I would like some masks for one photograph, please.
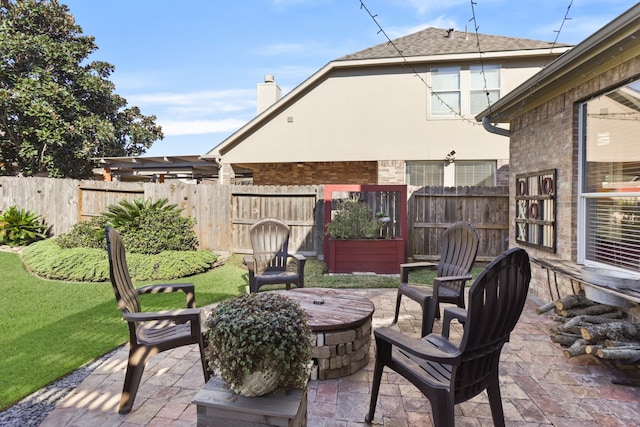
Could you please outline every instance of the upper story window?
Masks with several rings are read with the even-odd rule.
[[[640,81],[636,81],[581,104],[581,143],[579,171],[581,179],[579,206],[580,229],[579,252],[579,262],[599,264],[640,272],[640,144],[636,141],[640,131]]]
[[[431,69],[431,98],[430,103],[431,107],[430,111],[432,116],[438,116],[442,117],[459,115],[461,111],[460,73],[460,67],[444,67],[440,68],[435,68]]]
[[[500,97],[500,67],[497,65],[485,65],[483,66],[471,66],[469,70],[470,76],[470,114],[474,116],[478,114],[489,107],[489,103],[494,104]]]
[[[482,66],[474,65],[467,67],[439,67],[430,69],[430,84],[431,90],[429,104],[429,117],[434,118],[443,118],[461,116],[474,116],[488,107],[488,102],[494,103],[500,98],[501,88],[501,66],[492,64],[486,64]]]

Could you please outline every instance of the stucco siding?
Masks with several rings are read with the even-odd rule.
[[[427,67],[415,68],[417,75],[409,68],[397,67],[367,68],[352,70],[338,70],[296,99],[291,101],[280,111],[275,112],[259,126],[255,126],[252,133],[223,155],[224,163],[306,162],[408,160],[439,160],[452,150],[456,150],[456,160],[508,160],[508,139],[485,131],[473,118],[464,121],[459,118],[439,119],[428,119],[428,90]],[[512,63],[501,71],[505,89],[514,86],[536,70]]]

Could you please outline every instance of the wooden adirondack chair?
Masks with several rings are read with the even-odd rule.
[[[471,280],[472,276],[469,273],[475,261],[479,244],[479,238],[476,231],[470,223],[465,221],[457,223],[445,230],[441,238],[440,249],[440,263],[420,262],[401,264],[401,282],[398,289],[395,314],[393,324],[398,321],[401,299],[403,295],[419,303],[422,308],[422,337],[432,332],[434,318],[440,318],[440,302],[452,303],[461,308],[465,308],[464,291],[466,281]],[[409,272],[420,269],[437,269],[437,276],[434,280],[433,287],[427,285],[409,283]]]
[[[292,254],[288,253],[289,236],[290,230],[286,224],[276,218],[266,218],[255,223],[250,229],[250,237],[253,254],[244,257],[244,263],[248,267],[249,275],[250,293],[257,292],[262,285],[286,284],[286,290],[290,289],[290,285],[294,284],[298,288],[304,288],[304,267],[307,259],[299,254]],[[289,258],[295,259],[295,271],[287,271],[287,262]]]
[[[121,415],[131,411],[146,364],[150,357],[160,352],[185,345],[198,344],[200,348],[201,359],[205,383],[210,379],[204,354],[204,338],[201,332],[201,310],[196,308],[194,285],[189,283],[148,285],[135,289],[131,280],[126,261],[125,247],[118,233],[112,227],[106,226],[105,232],[110,269],[110,277],[115,296],[123,315],[123,319],[128,322],[130,348],[124,385],[119,408]],[[142,312],[138,295],[171,292],[185,292],[187,309],[154,312]]]
[[[454,317],[464,321],[464,331],[459,347],[449,341],[448,335],[430,334],[420,339],[409,337],[393,329],[385,327],[376,329],[374,333],[376,341],[376,355],[372,391],[369,412],[364,421],[369,422],[373,420],[383,370],[385,366],[400,374],[417,387],[431,402],[435,427],[454,426],[454,405],[468,400],[487,389],[494,426],[505,426],[498,375],[500,353],[522,312],[527,296],[531,274],[529,257],[526,251],[520,248],[515,248],[505,252],[488,265],[470,288],[468,310],[461,316],[448,316],[450,308],[445,309],[444,321],[449,321]]]

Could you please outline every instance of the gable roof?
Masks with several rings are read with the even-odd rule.
[[[571,45],[517,38],[470,33],[469,34],[452,32],[453,36],[448,36],[451,30],[430,27],[421,31],[393,40],[393,45],[387,42],[342,57],[330,62],[272,105],[251,120],[204,155],[203,158],[220,158],[239,144],[264,122],[271,118],[303,96],[316,85],[336,70],[366,66],[378,66],[409,63],[421,63],[439,61],[470,61],[479,59],[478,40],[482,49],[482,56],[487,58],[534,57],[557,56],[571,49]],[[394,45],[402,52],[395,50]]]
[[[483,52],[503,52],[524,50],[547,49],[555,47],[568,47],[572,45],[562,44],[555,44],[550,42],[501,36],[471,33],[430,27],[409,35],[393,40],[393,44],[388,42],[384,43],[341,57],[336,61],[390,58],[425,56],[437,55],[478,53],[478,42]]]

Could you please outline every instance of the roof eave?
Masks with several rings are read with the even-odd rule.
[[[339,69],[369,67],[411,63],[461,62],[479,60],[478,51],[468,53],[431,55],[406,57],[395,57],[368,59],[338,60],[331,61],[296,87],[294,89],[251,120],[201,157],[208,159],[219,158],[230,150],[263,121],[269,118],[301,94],[306,92],[310,87],[333,71]],[[571,47],[561,46],[562,47],[523,50],[482,52],[482,60],[527,57],[541,57],[553,54],[562,54],[568,51]]]
[[[625,45],[637,45],[640,29],[640,2],[573,48],[494,103],[491,107],[484,110],[475,117],[477,121],[482,121],[484,117],[494,123],[507,123],[519,114],[533,108],[541,102],[543,96],[555,87],[559,87],[574,76],[582,72],[584,67],[589,64],[593,65],[603,54],[607,55],[622,50]],[[528,109],[523,109],[523,104],[526,100],[529,105]]]

